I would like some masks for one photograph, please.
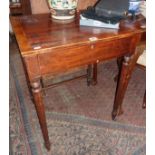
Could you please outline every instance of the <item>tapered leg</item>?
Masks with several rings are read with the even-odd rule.
[[[91,85],[92,75],[92,66],[93,65],[89,64],[87,70],[87,85],[90,86]]]
[[[118,78],[120,74],[122,62],[123,61],[123,57],[119,57],[118,59],[117,57],[117,61],[118,73],[114,78],[114,81],[117,82],[118,80]]]
[[[119,77],[118,85],[117,85],[115,98],[113,107],[112,116],[113,121],[117,115],[122,114],[123,114],[122,103],[125,92],[127,87],[129,75],[128,76],[129,65],[127,61],[126,62],[126,58],[122,65],[121,72],[120,76]]]
[[[143,52],[142,48],[145,48],[142,46],[137,46],[142,36],[138,35],[137,36],[133,38],[130,45],[130,49],[128,49],[134,53],[131,55],[129,54],[123,57],[123,59],[122,61],[120,57],[117,61],[118,65],[120,69],[119,72],[119,76],[117,76],[118,80],[117,85],[115,97],[113,108],[112,114],[112,118],[113,120],[115,119],[117,115],[123,114],[122,104],[123,102],[124,97],[129,81],[130,78],[134,68],[135,68],[136,63],[139,57]],[[144,98],[144,107],[145,105],[145,96]],[[121,65],[121,69],[120,67]]]
[[[96,85],[97,83],[97,63],[93,63],[95,64],[89,64],[87,70],[87,84],[88,86],[92,85]]]
[[[46,119],[44,105],[42,97],[42,90],[40,80],[38,80],[34,82],[31,82],[32,91],[34,99],[34,101],[38,117],[41,128],[45,143],[46,148],[49,150],[50,150],[50,143],[48,133],[46,121]]]
[[[117,85],[115,97],[113,108],[112,115],[112,119],[114,120],[117,115],[123,114],[122,104],[124,97],[128,84],[129,80],[131,76],[131,74],[136,64],[136,62],[139,56],[139,53],[137,52],[135,52],[132,56],[128,55],[129,56],[124,56],[124,58],[122,64],[120,73]]]

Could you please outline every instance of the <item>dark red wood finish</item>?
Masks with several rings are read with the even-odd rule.
[[[121,22],[119,30],[113,29],[96,28],[79,26],[79,20],[78,15],[75,21],[68,23],[63,23],[52,21],[49,14],[39,14],[41,15],[36,15],[17,17],[11,17],[11,21],[20,50],[20,52],[25,64],[33,94],[37,112],[45,143],[47,149],[50,149],[50,143],[48,135],[43,99],[42,98],[42,88],[40,82],[41,78],[50,74],[56,75],[77,67],[99,63],[101,61],[102,61],[119,57],[124,56],[124,60],[122,68],[120,77],[117,88],[112,115],[113,119],[122,112],[122,102],[124,95],[127,86],[131,71],[135,62],[132,55],[135,55],[135,48],[140,40],[142,35],[145,34],[145,29],[140,28],[141,22],[140,18],[136,21],[127,20]],[[97,79],[97,71],[94,66],[94,72],[93,77]]]

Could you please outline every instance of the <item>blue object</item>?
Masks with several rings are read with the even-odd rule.
[[[129,0],[129,13],[136,14],[140,13],[139,12],[140,3],[145,0]]]

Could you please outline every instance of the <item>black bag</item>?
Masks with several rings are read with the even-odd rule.
[[[85,9],[82,13],[82,16],[86,17],[86,18],[102,21],[102,22],[114,24],[118,22],[122,19],[126,17],[129,7],[129,0],[101,0],[99,1],[95,4],[96,5],[92,7],[88,7],[86,11]]]
[[[95,11],[98,16],[111,17],[125,17],[128,11],[129,7],[129,0],[100,0],[95,6]]]

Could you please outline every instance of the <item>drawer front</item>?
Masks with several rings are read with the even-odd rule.
[[[66,48],[61,48],[53,50],[52,51],[47,53],[39,54],[39,58],[40,68],[41,74],[56,74],[58,73],[67,71],[73,68],[83,66],[83,65],[91,63],[92,57],[91,46],[89,45],[83,45],[81,46],[77,46]]]
[[[129,45],[131,40],[129,39],[118,39],[120,40],[115,40],[107,42],[98,41],[98,42],[87,44],[89,45],[84,45],[65,48],[61,48],[53,50],[52,51],[40,54],[39,55],[39,61],[41,74],[56,74],[62,72],[68,71],[68,70],[73,68],[78,67],[97,62],[103,60],[105,60],[113,58],[118,57],[124,54],[128,51],[129,51]]]
[[[106,60],[114,58],[119,57],[129,52],[130,48],[131,40],[131,38],[122,39],[114,40],[110,42],[106,42],[104,43],[100,41],[93,45],[94,46],[93,57],[94,58],[98,61],[97,62],[104,60]]]

